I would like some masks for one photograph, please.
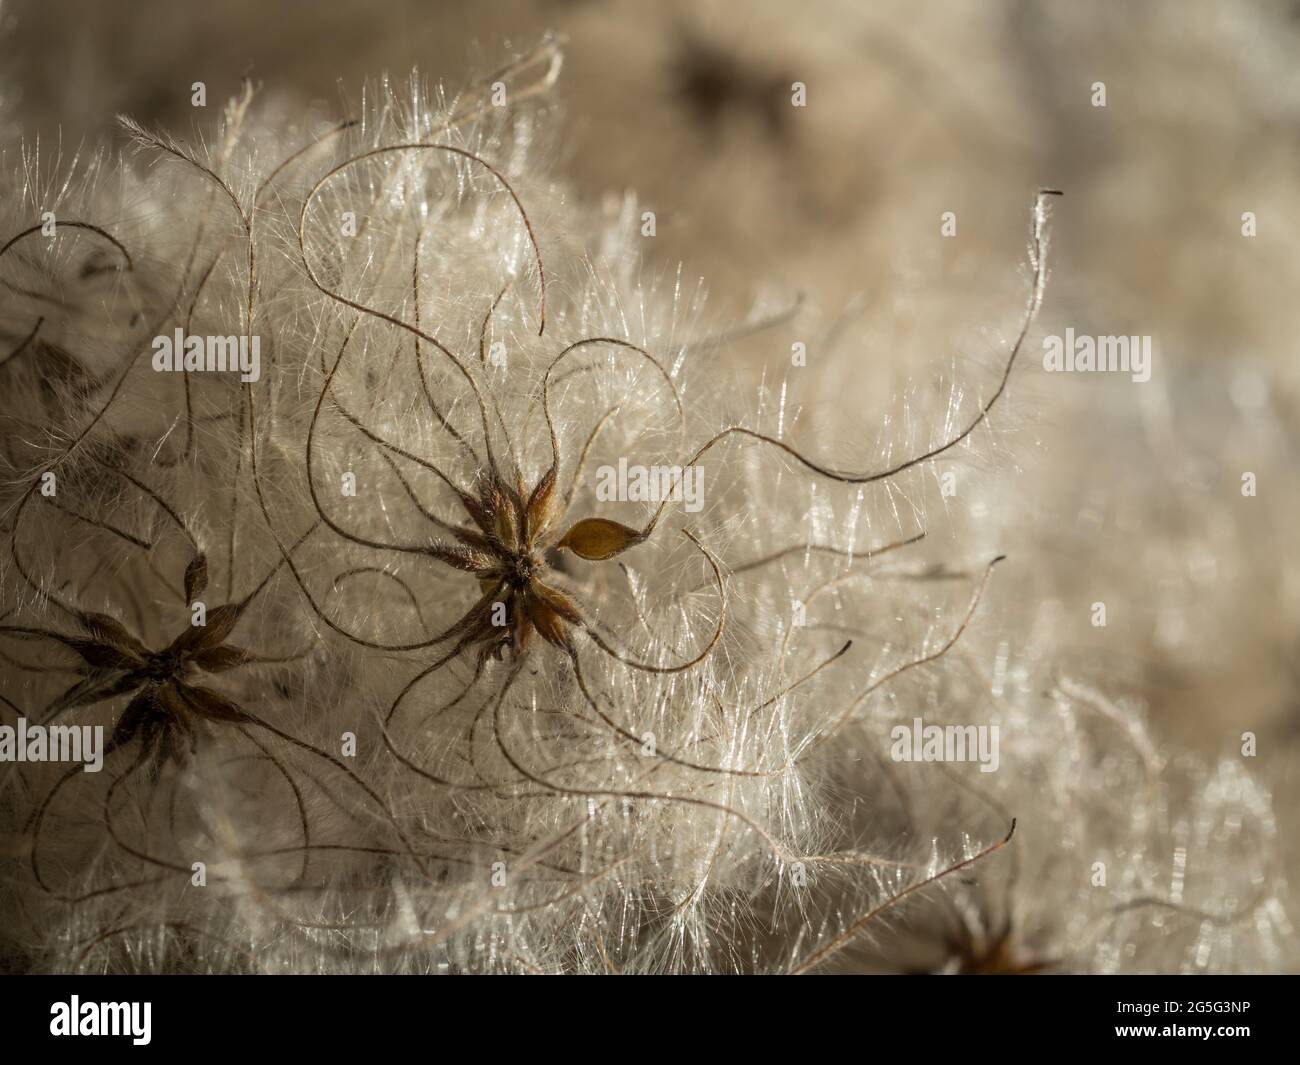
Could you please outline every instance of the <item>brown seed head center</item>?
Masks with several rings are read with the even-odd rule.
[[[542,563],[530,552],[519,552],[511,555],[508,561],[508,580],[513,587],[522,589],[528,586],[540,573],[544,567]]]

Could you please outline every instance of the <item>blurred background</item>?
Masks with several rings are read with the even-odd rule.
[[[950,502],[948,537],[972,550],[998,549],[1016,559],[1017,612],[1001,624],[1118,698],[1141,701],[1161,736],[1212,758],[1237,751],[1244,730],[1258,734],[1258,764],[1286,817],[1300,796],[1300,567],[1296,566],[1300,440],[1300,265],[1300,7],[1292,2],[847,1],[650,3],[645,0],[409,0],[297,3],[227,0],[218,5],[7,0],[0,5],[0,130],[9,153],[22,141],[72,150],[114,136],[118,111],[183,136],[210,120],[190,106],[191,83],[205,81],[213,108],[250,79],[280,108],[323,104],[343,113],[368,78],[421,76],[463,89],[553,32],[565,41],[553,175],[593,204],[634,192],[658,223],[645,248],[646,271],[706,281],[713,320],[726,325],[803,297],[793,336],[805,339],[816,374],[791,372],[789,335],[758,335],[717,355],[757,387],[782,382],[822,432],[869,440],[901,389],[922,405],[937,378],[987,392],[1023,306],[1027,208],[1037,187],[1062,188],[1052,228],[1052,272],[1043,314],[983,453],[962,456],[977,491]],[[1152,379],[1043,372],[1040,336],[1071,328],[1081,335],[1151,335],[1155,349]],[[1090,607],[1107,604],[1107,626],[1092,625]],[[806,86],[807,106],[791,107],[793,83]],[[1243,474],[1255,474],[1256,495],[1242,495]],[[944,212],[955,214],[956,234],[941,233]]]

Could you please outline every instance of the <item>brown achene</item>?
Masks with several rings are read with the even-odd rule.
[[[536,635],[561,650],[572,653],[570,626],[584,626],[581,612],[572,598],[543,581],[547,568],[544,558],[545,547],[567,548],[586,560],[608,560],[641,540],[637,531],[607,519],[590,518],[579,521],[552,545],[549,538],[560,509],[556,494],[556,471],[553,465],[525,498],[521,481],[513,487],[496,477],[485,479],[476,497],[462,492],[461,499],[477,529],[455,528],[456,547],[433,546],[429,552],[451,566],[475,575],[484,594],[478,605],[461,621],[466,630],[459,645],[480,644],[482,654],[499,660],[507,649],[522,653]]]

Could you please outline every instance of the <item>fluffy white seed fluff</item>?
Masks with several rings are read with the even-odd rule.
[[[5,158],[2,239],[38,226],[0,256],[4,556],[0,679],[5,724],[50,714],[114,731],[129,694],[64,709],[71,685],[98,682],[67,642],[88,610],[113,617],[154,651],[191,625],[184,573],[196,555],[207,560],[206,608],[248,601],[229,640],[258,658],[202,681],[248,712],[247,720],[203,724],[194,754],[151,775],[136,737],[91,775],[38,764],[3,765],[5,951],[21,966],[74,971],[690,972],[945,969],[1232,970],[1280,967],[1294,949],[1268,791],[1232,758],[1212,765],[1156,747],[1138,705],[1109,698],[1049,635],[1050,603],[1013,591],[1034,579],[1014,558],[989,577],[1006,526],[996,505],[1018,380],[951,457],[980,465],[975,505],[941,499],[931,463],[859,487],[819,475],[797,456],[840,469],[887,469],[953,439],[993,397],[1020,324],[1017,304],[991,317],[987,355],[957,368],[938,394],[901,384],[891,418],[851,439],[831,438],[772,381],[753,393],[735,385],[720,351],[732,336],[762,328],[792,343],[786,300],[756,307],[752,323],[716,322],[698,284],[643,267],[636,200],[580,205],[547,172],[561,132],[548,100],[559,54],[548,44],[507,72],[512,107],[381,83],[347,116],[290,115],[241,96],[201,144],[185,143],[127,124],[128,154],[62,163],[28,150]],[[447,633],[484,595],[478,580],[427,552],[470,520],[463,503],[494,466],[527,496],[554,465],[564,510],[549,540],[582,519],[601,516],[647,534],[622,554],[594,561],[547,543],[545,579],[579,605],[570,653],[536,637],[522,654],[483,660]],[[915,719],[1000,728],[1000,768],[892,761],[890,731]],[[155,371],[149,344],[179,326],[189,335],[258,336],[261,377]],[[701,455],[702,507],[598,499],[598,469],[687,465],[705,443],[739,425]]]

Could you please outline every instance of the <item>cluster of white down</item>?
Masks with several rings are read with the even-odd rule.
[[[108,614],[155,652],[192,626],[194,600],[243,607],[226,643],[250,653],[228,670],[189,678],[238,705],[242,719],[199,722],[193,751],[153,765],[137,733],[92,777],[55,765],[3,765],[5,951],[28,965],[51,970],[533,972],[1253,969],[1283,965],[1290,942],[1268,796],[1236,761],[1209,768],[1156,749],[1138,707],[1114,703],[1074,678],[1022,595],[1014,558],[987,581],[990,550],[928,536],[925,465],[858,488],[820,475],[779,446],[796,428],[779,390],[743,397],[728,386],[699,286],[641,271],[636,203],[577,208],[544,175],[554,119],[534,101],[498,111],[472,96],[452,101],[380,88],[347,124],[283,122],[241,98],[203,151],[137,131],[130,161],[86,168],[79,184],[50,181],[35,156],[6,162],[5,233],[29,231],[0,257],[4,444],[3,715],[100,723],[111,737],[131,693],[87,697],[106,674],[65,639],[85,636],[84,612]],[[459,494],[477,495],[491,468],[527,498],[554,464],[563,512],[538,544],[538,579],[572,597],[583,617],[567,629],[573,652],[539,638],[496,659],[448,632],[484,595],[479,581],[428,552],[471,520]],[[799,438],[811,460],[837,447],[863,469],[886,467],[945,442],[989,400],[1009,350],[991,350],[983,381],[962,381],[944,423],[895,422],[852,443]],[[732,433],[699,457],[707,488],[702,510],[595,499],[601,465],[682,465],[731,425],[771,439]],[[154,373],[149,341],[179,327],[189,335],[259,335],[262,376]],[[999,727],[1000,767],[890,760],[890,730],[915,720]],[[591,561],[553,543],[579,519],[604,517],[644,534],[616,557]],[[546,81],[518,70],[521,96]],[[191,582],[201,554],[207,586]]]

